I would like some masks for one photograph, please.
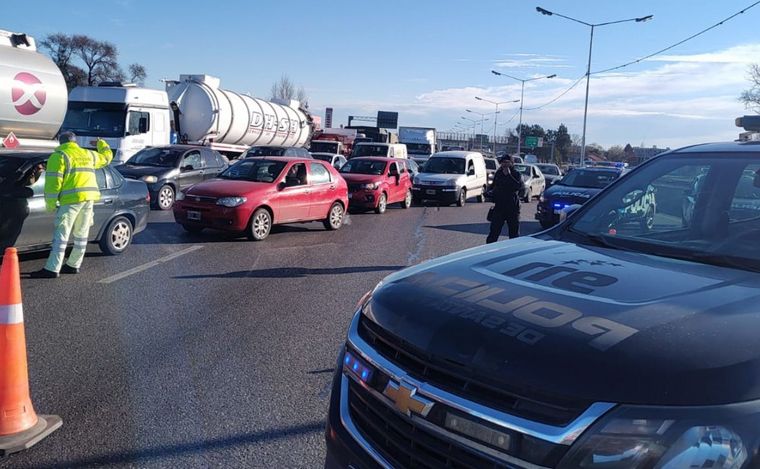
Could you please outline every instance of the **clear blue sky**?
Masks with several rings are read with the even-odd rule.
[[[562,19],[537,14],[536,5],[594,23],[653,14],[653,22],[615,25],[596,30],[592,68],[597,70],[625,62],[671,44],[750,4],[752,0],[668,0],[627,2],[604,0],[479,1],[417,0],[374,2],[293,0],[286,2],[116,0],[111,2],[45,0],[32,2],[6,2],[1,29],[30,33],[38,38],[54,32],[83,33],[118,45],[122,65],[138,61],[148,69],[147,86],[160,88],[159,78],[175,78],[181,73],[204,73],[220,77],[225,88],[267,98],[272,83],[284,72],[307,89],[313,113],[322,114],[325,106],[335,107],[337,123],[345,123],[347,114],[372,115],[379,109],[400,111],[400,125],[431,125],[443,130],[451,128],[469,108],[492,115],[485,126],[489,135],[493,130],[493,106],[474,101],[476,94],[502,101],[519,98],[519,84],[490,74],[491,68],[522,77],[556,73],[559,78],[536,83],[526,88],[525,107],[540,105],[554,97],[584,73],[588,49],[588,28]],[[748,86],[747,67],[754,60],[760,61],[760,6],[729,23],[669,52],[666,57],[592,79],[588,140],[605,146],[627,143],[666,146],[737,137],[732,118],[746,112],[735,97]],[[552,106],[525,113],[524,121],[554,128],[563,121],[573,134],[581,134],[584,85],[580,85]],[[514,115],[514,104],[497,117],[503,123]],[[497,129],[500,134],[516,124],[516,119]]]

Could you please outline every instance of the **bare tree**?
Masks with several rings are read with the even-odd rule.
[[[48,52],[52,60],[58,67],[63,75],[68,89],[85,84],[86,84],[86,79],[84,71],[79,67],[73,64],[73,56],[74,52],[72,38],[62,33],[57,33],[46,36],[40,43],[40,47]]]
[[[300,102],[302,106],[306,109],[308,109],[309,105],[308,104],[308,96],[303,86],[300,86],[296,94],[296,95],[295,99]]]
[[[47,51],[62,73],[69,89],[82,85],[95,85],[104,81],[120,81],[125,80],[127,76],[117,62],[118,52],[116,46],[109,42],[97,40],[85,35],[68,35],[61,33],[47,35],[40,43],[40,47]],[[142,65],[136,63],[129,66],[129,76],[132,80],[142,84],[147,76],[145,69]]]
[[[137,63],[134,63],[128,66],[129,80],[130,82],[137,83],[143,86],[147,74],[145,68],[141,65]]]
[[[744,104],[746,108],[751,109],[757,112],[760,112],[760,64],[752,64],[749,69],[749,78],[751,82],[751,86],[750,89],[746,90],[740,95],[739,100]]]
[[[289,77],[285,74],[283,74],[278,81],[273,84],[271,90],[271,99],[282,99],[287,100],[294,99],[296,94],[296,90],[295,86]]]
[[[123,78],[123,73],[118,66],[117,59],[118,53],[116,48],[112,43],[105,41],[99,41],[84,35],[74,35],[72,38],[74,53],[84,64],[84,69],[87,75],[87,84],[91,86],[99,82],[111,80],[118,80]]]
[[[270,93],[270,99],[293,100],[299,101],[304,108],[308,108],[308,96],[303,86],[301,86],[297,89],[294,83],[287,74],[283,74],[278,81],[273,84]]]

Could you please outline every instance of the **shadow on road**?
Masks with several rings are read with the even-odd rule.
[[[453,231],[474,234],[479,234],[485,237],[488,235],[490,224],[487,222],[483,223],[459,224],[433,226],[429,225],[424,227],[429,228],[448,231]],[[542,231],[539,223],[535,221],[521,221],[520,226],[520,235],[528,235]],[[506,225],[505,225],[502,231],[502,236],[505,236],[507,232]]]
[[[229,278],[301,278],[313,275],[331,275],[387,271],[395,271],[403,268],[407,266],[357,266],[355,267],[319,268],[291,267],[275,268],[255,270],[236,271],[216,274],[206,274],[179,276],[173,277],[177,279]]]
[[[191,233],[187,232],[176,223],[162,223],[150,223],[150,230],[136,235],[133,240],[133,244],[138,245],[163,244],[173,244],[177,242],[223,243],[236,242],[250,242],[243,233],[239,234],[207,229],[199,233]],[[321,224],[310,227],[298,225],[276,225],[272,227],[270,235],[274,235],[282,233],[316,232],[325,231]]]
[[[55,468],[108,465],[122,463],[133,463],[141,461],[152,460],[178,455],[201,453],[211,450],[215,450],[244,445],[248,445],[324,431],[325,421],[316,421],[305,425],[277,428],[260,432],[243,434],[224,438],[219,438],[174,445],[161,446],[128,452],[120,452],[71,461],[62,461],[54,465],[40,467]]]

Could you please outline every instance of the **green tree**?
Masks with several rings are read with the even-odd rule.
[[[568,156],[572,147],[572,139],[569,133],[567,128],[564,124],[560,124],[556,132],[555,141],[556,149],[562,162],[563,162],[568,160]]]

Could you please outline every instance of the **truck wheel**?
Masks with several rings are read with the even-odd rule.
[[[407,209],[411,207],[413,198],[411,190],[407,190],[405,197],[401,204],[401,205],[403,209]]]
[[[342,225],[344,217],[344,209],[341,203],[335,201],[328,212],[328,216],[323,222],[325,229],[330,230],[335,230],[339,229]]]
[[[466,193],[466,188],[465,190],[464,188],[460,190],[457,201],[456,203],[458,207],[462,207],[465,205],[467,196]]]
[[[120,255],[130,245],[132,238],[132,232],[133,228],[130,220],[123,216],[118,216],[109,223],[99,242],[100,248],[105,254],[112,255]]]
[[[384,213],[386,211],[387,205],[387,196],[384,192],[380,195],[377,206],[375,208],[375,213],[380,214]]]
[[[481,194],[477,197],[477,201],[480,203],[484,203],[485,202],[486,186],[483,186],[482,189]]]
[[[163,185],[158,192],[156,204],[160,210],[170,210],[174,204],[175,198],[175,192],[171,185]]]
[[[272,217],[268,210],[264,208],[259,208],[254,213],[251,218],[249,223],[247,237],[253,241],[262,241],[269,235],[272,225]]]

